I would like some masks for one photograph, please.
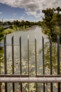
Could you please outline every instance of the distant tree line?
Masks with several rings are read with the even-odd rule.
[[[32,22],[21,20],[23,21],[20,21],[16,20],[12,22],[8,21],[4,22],[0,21],[0,26],[3,25],[3,26],[6,25],[11,25],[9,26],[15,25],[19,27],[24,26],[26,27],[28,25],[30,27],[37,24],[36,22]]]
[[[15,30],[16,29],[17,31],[17,28],[25,28],[25,29],[32,26],[37,25],[37,23],[35,22],[26,21],[22,20],[22,21],[15,20],[12,22],[8,21],[4,22],[0,21],[0,42],[4,36],[4,30],[6,27],[6,30],[8,26],[10,29],[14,29]]]

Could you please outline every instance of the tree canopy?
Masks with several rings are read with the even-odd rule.
[[[61,36],[61,13],[60,15],[61,8],[59,7],[55,8],[57,9],[54,8],[50,9],[52,8],[48,8],[44,10],[41,11],[44,13],[44,17],[42,22],[42,26],[44,33],[48,34],[48,36],[52,36],[53,40],[56,40],[56,36],[58,35]],[[57,12],[56,13],[56,11],[57,11]]]

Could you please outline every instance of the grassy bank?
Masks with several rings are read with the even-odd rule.
[[[0,48],[0,62],[3,62],[4,61],[3,52],[4,52],[3,48]]]
[[[0,27],[0,41],[3,39],[4,35],[3,30],[4,32],[4,28],[2,27]]]
[[[3,31],[3,34],[8,34],[12,33],[16,31],[24,31],[30,27],[28,26],[24,27],[26,26],[19,27],[15,26],[12,26],[12,28],[8,28]]]
[[[5,29],[2,27],[0,27],[0,43],[1,41],[4,37],[4,35],[5,35],[18,31],[24,31],[28,29],[29,28],[31,27],[27,25],[25,28],[25,25],[20,27],[16,26],[12,26],[12,28],[10,27],[6,29]]]
[[[21,21],[16,20],[12,22],[8,21],[4,22],[0,22],[0,41],[3,39],[4,35],[9,34],[16,31],[24,31],[29,28],[37,24],[38,23],[26,21],[22,20],[24,21]],[[1,26],[2,26],[2,27],[1,28]]]

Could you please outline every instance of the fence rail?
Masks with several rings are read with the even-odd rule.
[[[43,77],[45,76],[41,77],[28,77],[30,78],[26,77],[0,77],[0,82],[12,83],[12,82],[16,83],[20,82],[18,83],[27,83],[25,82],[31,83],[35,82],[36,83],[58,83],[59,82],[60,84],[61,80],[61,75],[60,77],[56,76],[52,77],[53,76],[49,76]]]
[[[9,92],[7,90],[7,83],[9,82],[10,83],[11,81],[13,88],[13,92],[15,92],[15,84],[16,82],[20,83],[20,92],[22,92],[22,87],[23,89],[22,84],[22,83],[27,82],[28,82],[28,92],[29,92],[29,83],[33,82],[36,83],[36,92],[38,92],[37,89],[37,83],[43,83],[43,92],[45,92],[45,83],[50,83],[50,91],[53,92],[53,83],[58,83],[58,92],[60,92],[61,91],[60,88],[61,77],[60,70],[60,39],[61,38],[57,37],[57,75],[53,75],[52,70],[52,37],[50,37],[49,42],[50,46],[49,44],[50,52],[50,75],[46,75],[45,72],[45,55],[44,57],[45,53],[44,42],[44,37],[42,37],[42,54],[43,62],[42,60],[43,64],[43,75],[38,75],[37,72],[37,40],[35,36],[35,42],[34,40],[35,44],[35,77],[31,77],[29,73],[30,67],[29,68],[30,60],[30,53],[29,55],[30,51],[29,53],[30,47],[29,36],[27,40],[27,45],[28,51],[27,49],[28,53],[27,51],[28,61],[28,74],[26,75],[22,75],[22,51],[21,53],[22,47],[21,42],[21,38],[20,36],[19,42],[20,52],[19,50],[20,54],[20,74],[16,75],[14,72],[14,61],[15,63],[14,57],[14,53],[15,55],[14,50],[14,45],[15,47],[14,42],[14,37],[12,37],[12,45],[11,43],[12,49],[12,74],[10,75],[11,74],[7,74],[7,50],[6,52],[7,48],[7,46],[6,35],[4,38],[4,66],[5,74],[0,74],[0,82],[2,82],[0,83],[5,82],[5,92]],[[0,85],[1,87],[1,84]],[[1,89],[0,91],[1,92]]]

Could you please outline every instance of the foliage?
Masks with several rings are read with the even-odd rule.
[[[8,34],[14,32],[14,30],[9,28],[7,29],[5,29],[3,33],[6,34]]]
[[[18,26],[18,27],[25,26],[25,29],[28,25],[30,27],[36,24],[33,22],[26,21],[22,20],[21,22],[17,20],[15,21],[13,21],[12,24]]]
[[[4,22],[0,21],[0,42],[2,40],[5,34],[8,34],[18,30],[18,31],[21,30],[19,31],[24,30],[25,30],[25,29],[37,24],[38,23],[26,21],[23,20],[21,21],[16,20],[12,22],[8,21]],[[7,26],[9,28],[5,28],[5,29],[3,28]],[[2,26],[2,27],[1,28],[1,26]]]
[[[49,36],[52,36],[53,41],[56,41],[56,38],[58,34],[61,38],[61,16],[60,11],[61,11],[60,7],[58,7],[55,9],[47,8],[46,10],[42,10],[43,14],[44,12],[44,17],[42,23],[41,24],[43,32]],[[55,12],[56,11],[58,12]]]
[[[4,52],[2,47],[0,50],[0,63],[3,62],[3,52]]]
[[[4,28],[2,27],[0,27],[0,42],[4,36],[3,33]]]
[[[57,72],[57,55],[56,44],[52,44],[52,63],[53,71],[56,72]],[[48,48],[46,53],[45,54],[45,66],[49,68],[50,70],[50,61],[49,63],[50,59],[50,48]]]

